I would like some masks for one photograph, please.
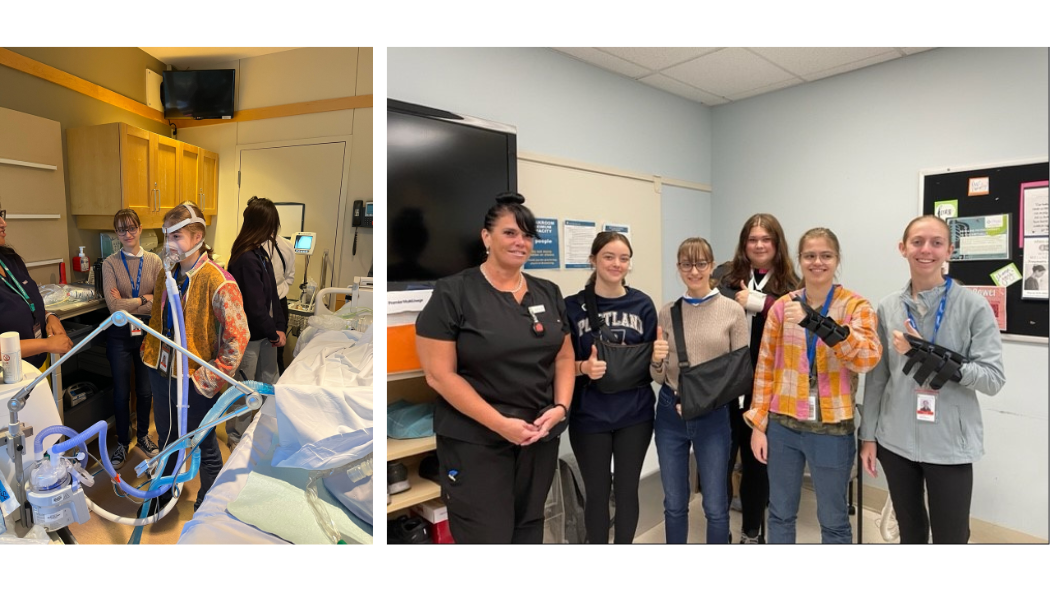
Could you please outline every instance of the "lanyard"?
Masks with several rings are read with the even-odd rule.
[[[719,293],[717,289],[712,289],[709,294],[701,298],[693,298],[688,296],[688,292],[681,298],[687,303],[696,306],[714,297]]]
[[[132,298],[139,298],[139,289],[141,284],[144,256],[140,258],[137,279],[132,284]],[[129,281],[133,281],[130,274],[130,270],[123,250],[121,250],[120,253],[122,260],[129,277]]]
[[[944,315],[948,294],[953,282],[951,277],[946,277],[945,289],[938,307],[935,319],[935,323],[933,337],[930,342],[935,344],[936,340]],[[909,306],[905,305],[908,316],[917,332],[919,331],[918,325]]]
[[[0,266],[2,266],[6,276],[1,278],[11,289],[25,301],[30,308],[31,312],[35,314],[35,304],[31,301],[26,292],[19,283],[18,279],[14,276],[2,259],[0,259]]]
[[[756,284],[755,277],[755,271],[756,270],[752,269],[748,289],[752,291],[762,292],[762,290],[768,281],[772,274],[772,270],[768,270],[764,275],[761,281]]]
[[[810,370],[810,374],[815,374],[815,360],[817,336],[815,332],[807,330],[807,352]],[[835,290],[835,286],[833,285],[827,296],[825,303],[821,311],[821,316],[827,316],[828,311],[834,295]],[[803,293],[803,300],[808,303],[806,296],[806,291],[804,288]]]

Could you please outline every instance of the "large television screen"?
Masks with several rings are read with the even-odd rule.
[[[206,119],[230,118],[234,115],[235,69],[222,69],[224,70],[163,71],[162,94],[165,118],[183,118]]]
[[[510,126],[390,99],[388,103],[388,270],[388,282],[390,291],[431,287],[435,280],[480,264],[485,256],[480,234],[486,212],[495,202],[495,196],[501,192],[517,190],[516,129]]]

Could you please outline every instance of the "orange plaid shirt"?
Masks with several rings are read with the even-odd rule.
[[[752,406],[743,416],[750,426],[765,433],[770,411],[805,421],[809,415],[809,362],[807,352],[807,330],[797,324],[784,324],[785,305],[803,292],[795,290],[778,299],[769,310],[761,341],[754,381]],[[820,415],[823,423],[836,423],[853,419],[854,397],[857,387],[857,375],[874,369],[881,357],[882,349],[877,333],[877,317],[875,311],[866,299],[837,284],[827,315],[841,325],[849,325],[850,335],[834,347],[828,347],[820,338],[816,339],[817,390],[819,395]]]

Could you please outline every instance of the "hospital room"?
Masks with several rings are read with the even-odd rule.
[[[0,47],[0,326],[4,419],[0,421],[0,545],[212,544],[313,545],[372,544],[373,342],[373,49],[369,47]]]
[[[900,47],[758,47],[609,47],[389,48],[387,54],[388,242],[388,543],[495,544],[1047,544],[1047,251],[1048,48]]]

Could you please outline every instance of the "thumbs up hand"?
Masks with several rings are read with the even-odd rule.
[[[654,364],[661,364],[667,357],[669,349],[668,341],[664,338],[662,327],[657,326],[657,334],[653,349],[653,355],[651,361]]]
[[[750,292],[747,287],[744,281],[740,281],[739,284],[740,290],[736,293],[734,297],[736,302],[743,307],[747,308],[746,307],[749,297]]]
[[[581,372],[593,380],[601,379],[606,374],[606,362],[599,359],[596,345],[592,345],[592,350],[589,358],[581,363]]]

